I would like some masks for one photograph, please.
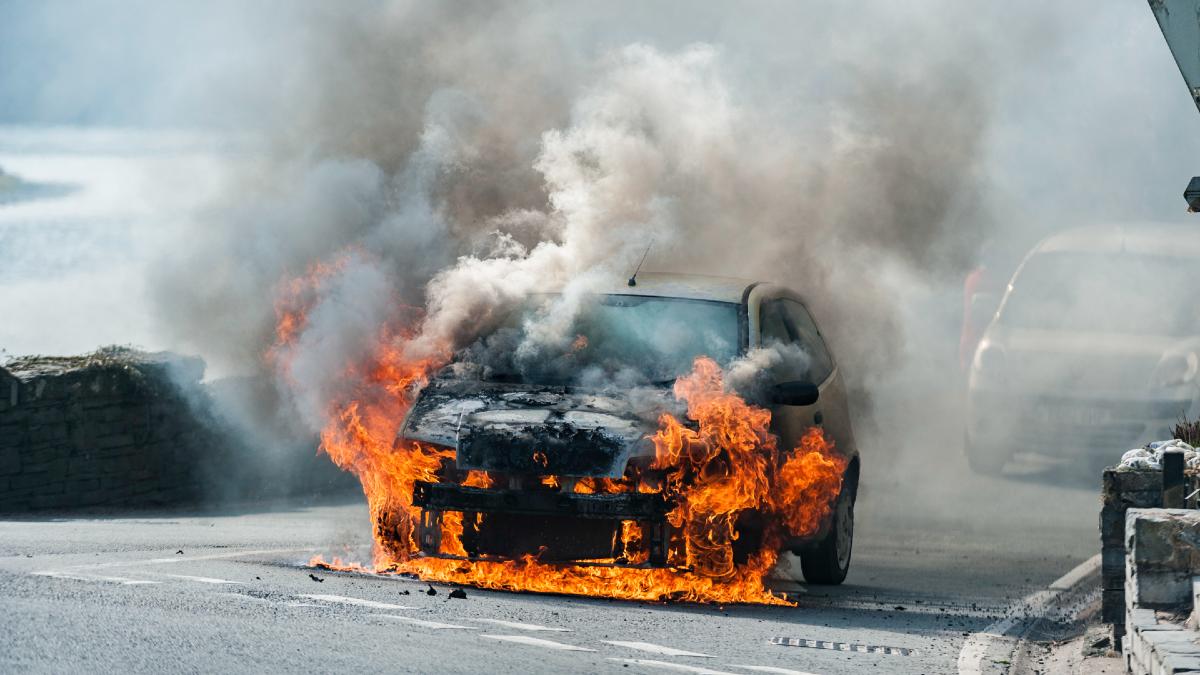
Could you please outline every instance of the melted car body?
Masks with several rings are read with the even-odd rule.
[[[816,580],[839,582],[848,566],[858,461],[840,373],[801,297],[785,288],[739,280],[646,274],[637,285],[574,298],[552,293],[534,295],[469,347],[420,392],[399,433],[401,439],[453,449],[453,465],[445,466],[437,482],[416,482],[413,503],[423,509],[417,535],[423,554],[440,556],[440,522],[446,513],[465,513],[462,540],[466,558],[505,560],[534,554],[541,561],[666,567],[672,526],[664,518],[672,505],[651,487],[664,476],[654,466],[655,448],[650,439],[664,413],[684,420],[685,405],[674,396],[671,384],[690,370],[696,357],[710,357],[725,367],[754,349],[767,347],[802,355],[798,363],[784,359],[763,371],[748,396],[772,411],[772,429],[783,448],[793,448],[806,428],[822,425],[848,466],[839,514],[811,537],[784,542],[783,547],[806,554],[821,547],[835,570]],[[618,545],[626,523],[636,523],[644,533],[649,555],[635,560]],[[529,346],[556,311],[565,311],[573,320],[549,340],[550,349]],[[636,474],[643,488],[612,490],[613,482]],[[754,518],[747,514],[743,541],[754,541]]]

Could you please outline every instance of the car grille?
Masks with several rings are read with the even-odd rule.
[[[1017,351],[1007,354],[1007,364],[1010,380],[1016,386],[1039,383],[1064,391],[1115,392],[1143,390],[1150,385],[1153,373],[1159,361],[1158,356],[1092,356],[1082,359],[1076,355]]]

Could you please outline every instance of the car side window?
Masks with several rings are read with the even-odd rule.
[[[760,321],[761,343],[765,348],[775,344],[787,345],[795,343],[794,332],[789,329],[786,311],[780,299],[766,300],[761,305]],[[777,382],[810,380],[807,349],[801,344],[804,355],[790,354],[784,351],[785,359],[770,368],[771,379]]]
[[[810,374],[813,382],[818,384],[825,381],[832,373],[834,366],[832,357],[810,313],[801,303],[790,299],[783,299],[782,303],[786,323],[792,334],[793,339],[801,345],[811,358]]]
[[[786,326],[783,308],[779,300],[770,300],[762,303],[760,327],[761,335],[761,343],[765,346],[773,342],[786,343],[791,341],[791,335]]]

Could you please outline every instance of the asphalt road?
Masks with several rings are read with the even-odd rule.
[[[0,521],[0,672],[43,671],[259,672],[264,671],[365,672],[731,672],[736,673],[955,672],[966,640],[1097,551],[1097,491],[1093,486],[1058,487],[1039,475],[1012,480],[970,477],[952,462],[940,475],[924,466],[895,467],[867,482],[861,495],[852,575],[841,588],[817,588],[779,581],[778,588],[796,593],[798,607],[662,605],[601,599],[466,590],[466,599],[448,598],[451,588],[402,578],[316,572],[302,566],[312,553],[362,555],[370,532],[365,506],[358,502],[223,514],[145,514]],[[796,638],[915,650],[909,654],[862,653],[772,644],[772,638]]]

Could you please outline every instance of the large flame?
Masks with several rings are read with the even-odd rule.
[[[512,562],[475,561],[421,556],[415,534],[422,511],[411,503],[416,480],[436,482],[443,463],[452,463],[453,451],[415,442],[395,442],[397,429],[416,394],[443,357],[407,358],[403,346],[406,334],[402,326],[384,327],[375,351],[361,363],[345,364],[346,387],[330,412],[330,421],[321,434],[321,448],[339,466],[359,476],[374,524],[374,556],[371,572],[415,574],[425,579],[497,589],[603,596],[642,600],[677,600],[701,602],[787,604],[786,600],[764,588],[763,580],[774,567],[781,544],[789,536],[813,535],[827,518],[841,488],[845,462],[819,428],[810,428],[796,449],[782,453],[769,429],[771,411],[751,405],[725,388],[719,364],[707,357],[696,358],[693,372],[675,382],[674,396],[687,402],[688,424],[667,413],[660,417],[658,431],[650,437],[656,449],[651,469],[665,473],[665,481],[645,481],[633,468],[623,480],[585,479],[571,481],[574,492],[664,492],[675,504],[667,519],[679,534],[670,541],[667,568],[636,568],[622,566],[543,564],[530,554]],[[336,271],[335,267],[313,269],[306,281],[294,282],[286,288],[290,298],[279,305],[277,340],[268,356],[289,382],[289,355],[304,327],[305,299],[321,277]],[[463,513],[445,512],[441,520],[441,554],[463,556]],[[636,522],[623,522],[619,534],[626,564],[646,562],[645,534]],[[740,515],[760,513],[760,530],[753,550],[739,558],[735,554]],[[368,570],[362,565],[317,557],[311,563],[328,568]],[[483,472],[471,472],[463,484],[488,488],[492,480]],[[560,477],[546,476],[541,484],[558,489]]]

